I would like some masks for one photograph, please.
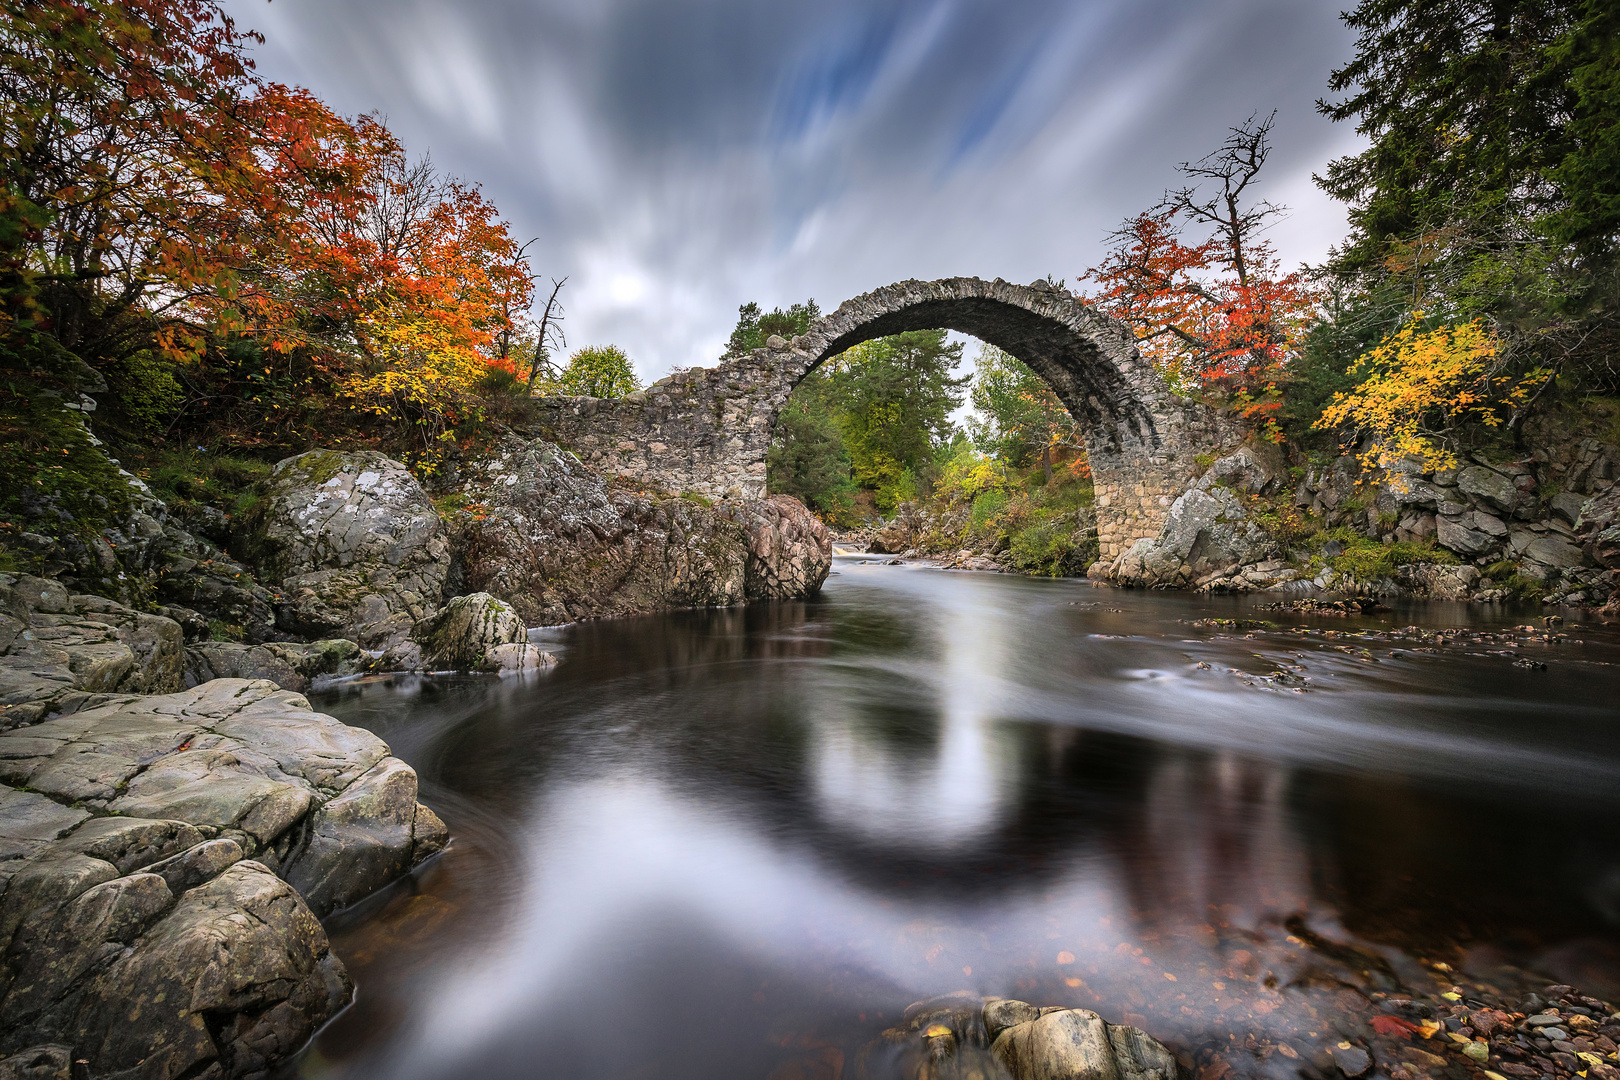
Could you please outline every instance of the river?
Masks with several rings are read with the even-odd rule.
[[[1333,1007],[1459,969],[1508,987],[1525,968],[1613,996],[1620,981],[1620,631],[1574,616],[1563,640],[1539,641],[1541,611],[1417,603],[1352,619],[1256,611],[1258,599],[1117,591],[1077,581],[952,572],[839,557],[820,600],[579,624],[539,636],[559,664],[530,678],[399,678],[351,682],[312,696],[316,707],[382,735],[421,775],[423,797],[451,826],[453,846],[408,880],[328,923],[334,947],[358,981],[357,1003],[324,1030],[288,1075],[341,1078],[804,1078],[860,1075],[862,1048],[914,1001],[956,991],[1094,1008],[1111,1021],[1135,1023],[1179,1049],[1232,1048],[1237,1073],[1289,1075],[1290,1061],[1238,1052],[1264,1039],[1330,1040]],[[1491,630],[1494,640],[1398,633],[1410,626]],[[1207,623],[1212,619],[1269,619],[1275,627]]]

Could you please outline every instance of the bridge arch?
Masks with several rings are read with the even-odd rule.
[[[594,468],[663,490],[715,497],[762,497],[765,490],[765,459],[776,421],[795,385],[825,360],[864,340],[919,329],[954,329],[985,340],[1022,360],[1047,382],[1081,426],[1096,487],[1102,558],[1113,559],[1138,539],[1157,535],[1171,503],[1198,471],[1196,457],[1235,445],[1239,434],[1208,407],[1177,397],[1138,351],[1129,329],[1049,282],[1018,286],[1001,280],[953,279],[899,282],[849,300],[789,342],[775,337],[765,347],[710,368],[677,373],[625,399],[553,398],[540,401],[538,432],[572,449]]]

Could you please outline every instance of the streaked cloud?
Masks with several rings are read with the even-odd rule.
[[[848,297],[901,278],[970,274],[1024,281],[1050,273],[1072,278],[1098,259],[1106,232],[1175,181],[1174,163],[1202,155],[1253,110],[1280,110],[1267,194],[1295,209],[1273,236],[1289,261],[1317,260],[1342,228],[1342,212],[1309,184],[1310,173],[1354,140],[1313,113],[1330,68],[1347,56],[1350,41],[1332,5],[1263,0],[1195,4],[1184,0],[578,0],[274,0],[227,0],[241,22],[267,32],[259,67],[267,77],[308,86],[345,113],[380,112],[411,149],[484,186],[531,247],[542,275],[571,277],[565,296],[571,345],[619,343],[647,376],[715,359],[743,301],[783,304],[813,296],[829,309]]]

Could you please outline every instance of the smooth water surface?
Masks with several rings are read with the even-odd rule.
[[[915,1000],[958,991],[1094,1008],[1111,1021],[1136,1023],[1180,1049],[1241,1044],[1254,1032],[1329,1040],[1331,1002],[1420,977],[1434,960],[1488,972],[1512,962],[1613,994],[1620,977],[1620,632],[1581,618],[1562,642],[1429,640],[1384,633],[1409,625],[1505,629],[1541,613],[1422,604],[1352,620],[1255,612],[1256,600],[1108,590],[1086,584],[839,561],[822,600],[579,624],[547,635],[559,665],[530,678],[393,679],[349,684],[315,696],[316,706],[379,733],[421,774],[423,797],[452,827],[453,847],[411,879],[330,923],[334,946],[359,982],[357,1004],[322,1033],[295,1072],[326,1077],[788,1078],[878,1075],[860,1049]],[[1252,632],[1194,621],[1237,616],[1278,623]]]

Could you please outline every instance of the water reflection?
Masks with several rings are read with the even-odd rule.
[[[298,1069],[309,1076],[763,1077],[813,1058],[829,1074],[914,999],[958,990],[1088,1006],[1193,1050],[1239,1046],[1255,1031],[1319,1041],[1351,994],[1422,975],[1414,956],[1562,963],[1557,948],[1584,961],[1587,979],[1611,979],[1620,848],[1612,828],[1620,790],[1615,634],[1585,629],[1538,673],[1463,647],[1418,655],[1397,642],[1281,633],[1225,634],[1180,621],[1238,612],[1241,601],[1099,591],[1087,586],[845,563],[823,601],[590,624],[557,637],[560,665],[525,682],[454,678],[335,688],[320,706],[378,731],[423,774],[425,797],[451,822],[456,844],[417,878],[332,924],[334,943],[360,980],[359,1004],[330,1027]],[[1369,625],[1401,626],[1427,614],[1415,609]]]

